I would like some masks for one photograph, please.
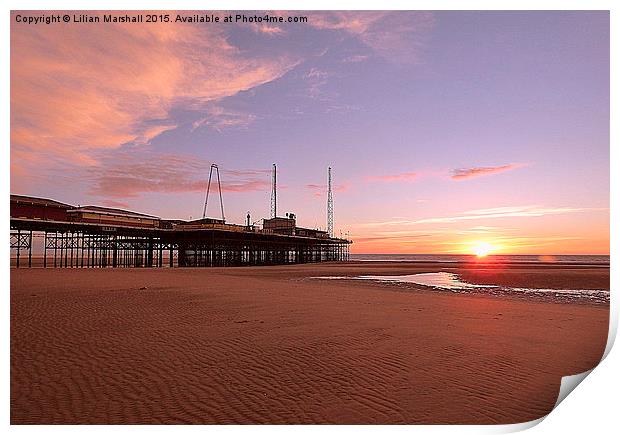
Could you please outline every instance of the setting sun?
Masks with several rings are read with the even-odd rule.
[[[476,244],[475,244],[472,249],[474,254],[479,257],[484,257],[488,255],[493,251],[497,248],[496,247],[486,242],[480,242]]]

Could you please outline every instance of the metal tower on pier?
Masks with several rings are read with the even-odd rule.
[[[272,180],[271,203],[271,218],[273,218],[277,217],[277,168],[275,163],[273,164],[272,175]]]
[[[217,181],[219,194],[221,213],[221,218],[224,223],[225,221],[224,210],[223,203],[221,185],[219,171],[217,164],[212,164],[210,168],[209,178],[203,212],[203,219],[206,218],[207,209],[210,187],[214,170],[217,176]]]
[[[333,216],[333,202],[332,189],[332,185],[331,166],[328,169],[328,185],[327,208],[327,229],[329,237],[333,237],[333,227],[334,223]]]

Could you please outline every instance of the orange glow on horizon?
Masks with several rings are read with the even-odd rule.
[[[478,257],[485,257],[495,250],[497,250],[497,248],[491,244],[483,241],[484,242],[477,242],[472,248],[473,253]]]
[[[541,261],[552,261],[558,255],[609,255],[609,236],[605,229],[580,234],[576,231],[571,233],[570,237],[565,237],[560,233],[553,233],[546,228],[542,228],[532,235],[529,231],[523,235],[514,230],[508,235],[502,231],[489,237],[472,239],[468,238],[460,238],[457,229],[452,235],[450,230],[443,234],[432,235],[427,237],[411,239],[405,238],[401,239],[397,237],[386,240],[380,237],[373,239],[374,234],[369,232],[352,237],[351,254],[395,254],[448,255],[452,254],[471,255],[481,258],[487,258],[493,255],[539,255]]]

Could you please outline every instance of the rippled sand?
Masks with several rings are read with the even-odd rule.
[[[535,419],[549,412],[556,400],[561,376],[589,370],[600,360],[607,337],[609,306],[553,303],[479,295],[403,291],[377,282],[307,279],[311,276],[401,274],[456,269],[457,265],[358,263],[223,269],[11,270],[11,423],[512,423]],[[471,267],[457,271],[471,283],[550,288],[609,288],[609,268],[534,266]]]

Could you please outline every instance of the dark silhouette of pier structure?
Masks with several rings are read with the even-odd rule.
[[[263,220],[262,229],[252,225],[249,220],[246,225],[228,224],[222,219],[206,218],[190,221],[170,220],[131,211],[95,206],[75,206],[48,199],[16,195],[10,195],[10,230],[11,264],[15,267],[95,268],[116,267],[192,267],[276,265],[349,260],[350,240],[332,237],[326,231],[297,227],[295,214]]]

